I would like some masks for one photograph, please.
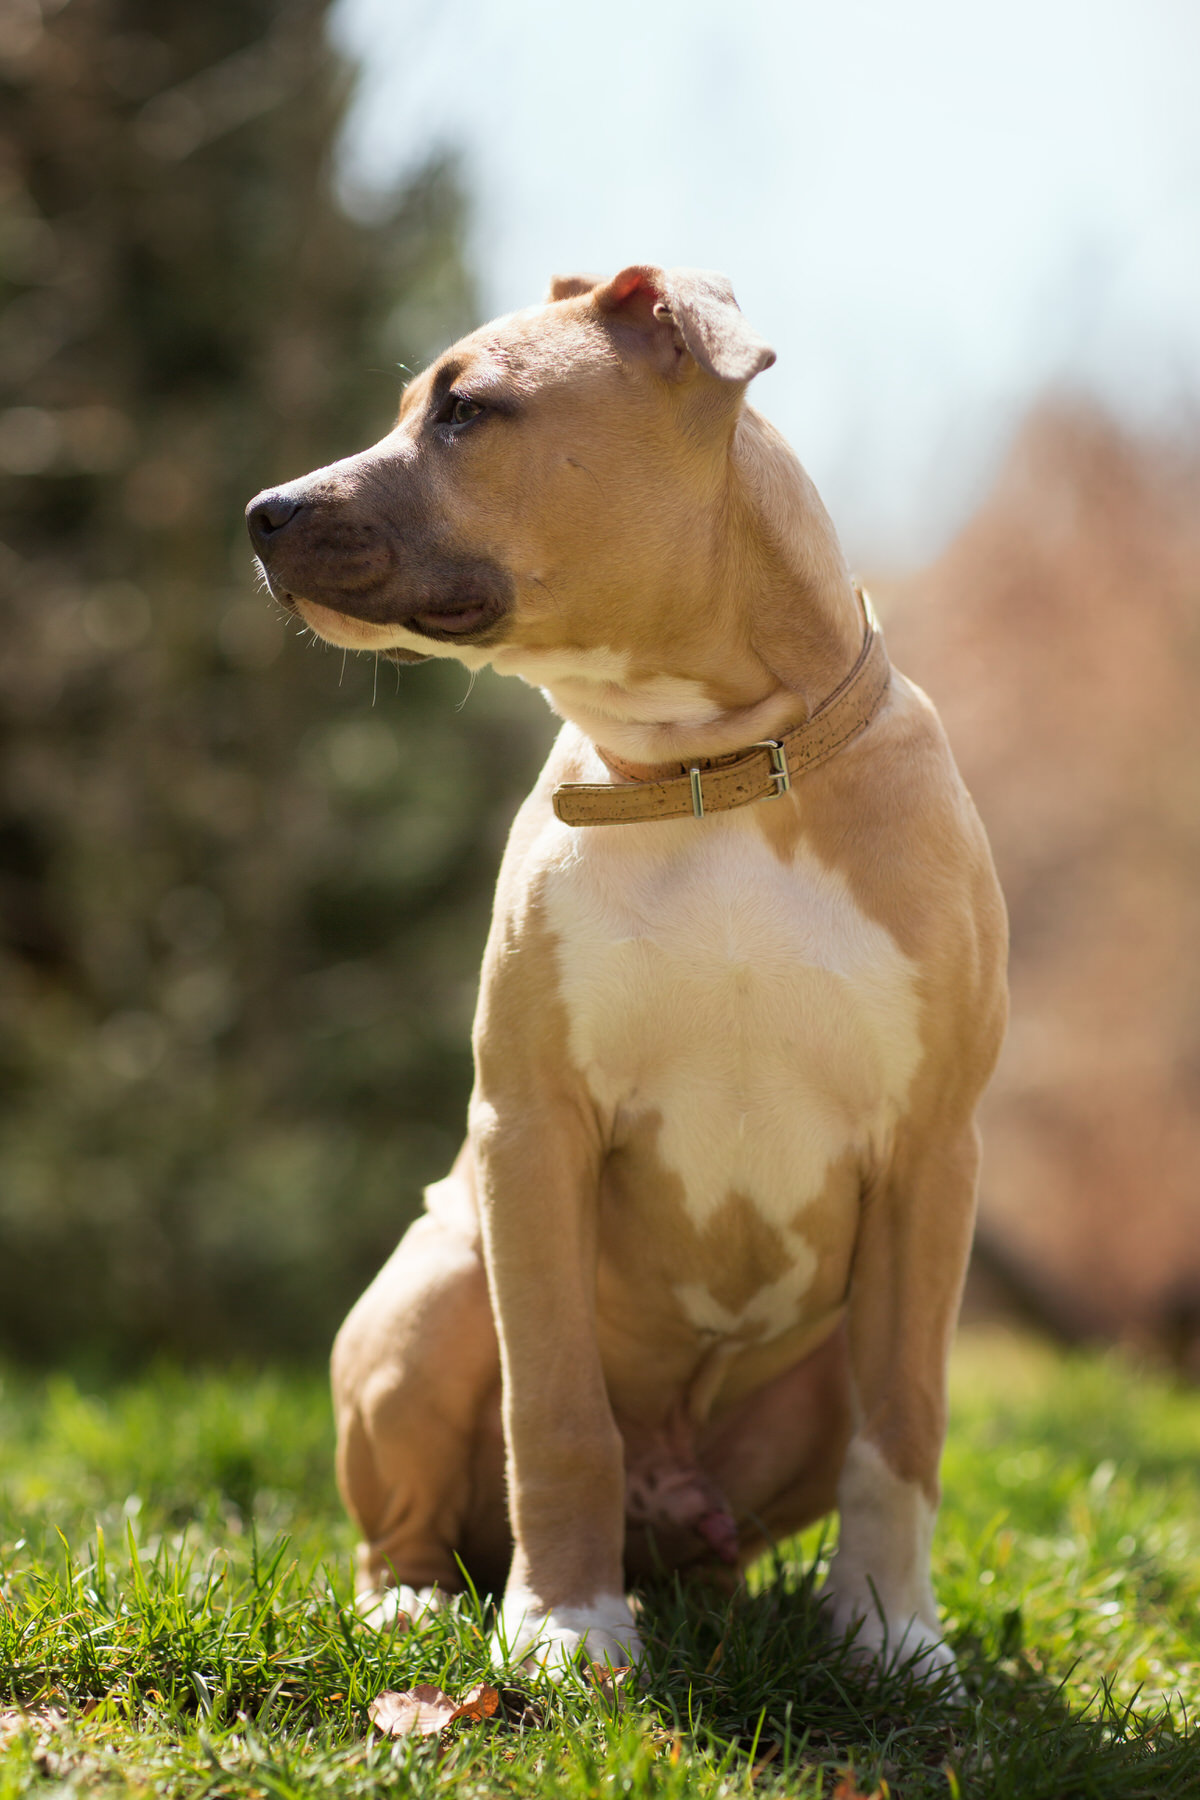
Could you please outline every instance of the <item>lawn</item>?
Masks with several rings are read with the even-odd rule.
[[[816,1533],[780,1548],[733,1601],[666,1590],[641,1599],[651,1651],[647,1686],[611,1695],[581,1680],[565,1691],[488,1664],[486,1608],[471,1600],[411,1637],[375,1637],[349,1610],[351,1536],[332,1489],[330,1422],[323,1378],[281,1370],[197,1375],[164,1368],[119,1386],[7,1373],[0,1389],[0,1800],[27,1794],[277,1797],[407,1795],[717,1796],[1009,1797],[1013,1800],[1157,1800],[1200,1795],[1200,1736],[1190,1722],[1200,1691],[1200,1395],[1114,1357],[1062,1355],[1029,1341],[993,1333],[964,1337],[954,1365],[954,1418],[935,1562],[938,1591],[969,1693],[966,1707],[949,1711],[903,1671],[871,1680],[825,1641],[810,1592],[829,1542]],[[380,1691],[431,1683],[458,1699],[482,1679],[498,1690],[491,1717],[460,1719],[435,1736],[385,1739],[368,1724],[367,1705]]]

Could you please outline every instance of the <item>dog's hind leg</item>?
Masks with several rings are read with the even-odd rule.
[[[433,1596],[458,1592],[463,1585],[459,1556],[490,1584],[502,1584],[508,1560],[509,1538],[503,1491],[498,1352],[482,1262],[474,1245],[438,1209],[419,1218],[344,1323],[334,1347],[332,1373],[338,1437],[337,1470],[342,1497],[361,1532],[357,1581],[360,1607],[378,1623],[423,1610]],[[444,1190],[463,1178],[459,1170],[429,1196],[445,1202]]]

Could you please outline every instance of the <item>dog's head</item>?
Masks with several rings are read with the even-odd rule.
[[[381,443],[254,499],[246,511],[251,538],[272,594],[327,640],[406,661],[451,654],[475,668],[490,660],[521,674],[557,654],[618,648],[626,657],[647,631],[661,638],[662,622],[642,618],[648,600],[697,591],[689,579],[711,543],[722,476],[745,385],[775,354],[747,325],[724,278],[705,272],[634,266],[605,283],[583,277],[556,278],[547,303],[496,321],[458,342],[405,390],[396,426]]]

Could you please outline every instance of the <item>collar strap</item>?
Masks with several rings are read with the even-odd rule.
[[[777,739],[760,742],[727,756],[675,765],[682,773],[657,779],[595,784],[573,783],[558,785],[553,794],[553,808],[559,820],[573,826],[629,823],[702,816],[743,806],[787,792],[794,780],[832,758],[871,724],[887,693],[891,671],[882,635],[868,596],[856,587],[865,620],[864,641],[854,667],[834,691],[810,717]]]

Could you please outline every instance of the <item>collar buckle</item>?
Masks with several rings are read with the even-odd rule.
[[[770,753],[771,765],[770,778],[774,784],[774,797],[779,797],[790,790],[792,783],[786,748],[780,739],[757,741],[748,748],[764,748]]]

